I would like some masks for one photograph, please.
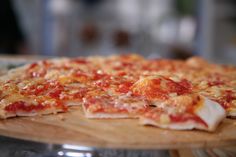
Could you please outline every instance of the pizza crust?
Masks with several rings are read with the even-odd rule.
[[[7,119],[7,118],[20,116],[21,117],[30,117],[39,115],[43,115],[54,114],[61,112],[65,112],[61,109],[56,108],[48,108],[50,109],[46,109],[41,111],[34,111],[28,112],[20,111],[20,110],[14,113],[12,112],[7,112],[3,110],[0,110],[0,119]]]
[[[113,119],[128,118],[136,118],[134,117],[133,117],[128,114],[121,114],[117,113],[115,114],[111,113],[113,114],[105,113],[93,113],[85,112],[85,114],[86,118],[95,119],[100,119],[104,118],[109,119]]]
[[[198,123],[195,122],[191,120],[183,122],[176,123],[172,123],[166,124],[159,123],[151,119],[145,118],[146,117],[141,117],[140,120],[140,124],[145,125],[150,125],[155,126],[166,129],[183,130],[189,130],[196,129],[205,130],[209,131],[207,127]]]
[[[220,104],[205,97],[202,97],[203,100],[202,105],[202,106],[195,111],[195,114],[199,116],[208,126],[208,131],[214,131],[220,122],[226,117],[226,113],[224,109]]]
[[[198,107],[194,110],[194,114],[204,121],[204,123],[208,125],[207,126],[199,122],[190,119],[186,121],[180,122],[171,122],[168,117],[172,114],[174,113],[170,112],[163,113],[167,116],[168,120],[163,119],[165,120],[160,119],[159,121],[143,116],[140,117],[140,123],[144,125],[153,125],[162,128],[166,128],[178,130],[186,130],[197,129],[209,131],[214,131],[221,121],[226,117],[226,113],[223,107],[219,104],[205,97],[201,96],[200,95],[201,101],[195,106]],[[187,112],[183,112],[182,115],[188,114]]]
[[[227,117],[232,118],[236,118],[236,108],[229,108],[231,109],[227,110]]]
[[[85,114],[86,118],[96,119],[107,118],[115,119],[124,118],[138,118],[138,116],[136,115],[129,114],[128,112],[126,113],[107,113],[103,112],[105,113],[100,112],[96,113],[89,112],[85,107],[86,106],[82,105],[83,110]]]

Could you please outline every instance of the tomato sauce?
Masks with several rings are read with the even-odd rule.
[[[60,88],[56,88],[50,91],[48,94],[51,98],[54,98],[59,99],[60,97],[60,95],[62,92],[63,91],[62,88],[58,87]]]
[[[172,122],[177,122],[175,123],[181,122],[185,122],[191,120],[192,120],[196,122],[200,123],[207,127],[209,126],[200,118],[200,117],[192,115],[191,116],[177,115],[170,115],[170,118]]]
[[[208,86],[215,86],[224,85],[224,82],[219,80],[214,80],[216,81],[210,81],[208,82]]]
[[[230,106],[231,108],[231,102],[234,100],[236,100],[236,98],[233,94],[233,91],[229,90],[226,90],[225,92],[225,96],[224,94],[223,98],[215,98],[215,102],[216,101],[220,104],[221,104],[223,108],[228,109]]]
[[[181,83],[177,83],[171,80],[168,80],[167,84],[168,92],[173,93],[178,93],[176,94],[181,95],[186,94],[191,92],[190,88],[190,84],[188,84],[188,83],[184,81]]]
[[[131,87],[134,83],[133,82],[125,81],[127,82],[123,82],[119,85],[117,90],[115,91],[122,93],[128,93],[130,91]]]
[[[38,63],[34,63],[30,64],[30,66],[28,68],[28,70],[30,70],[38,66]]]
[[[77,59],[72,59],[72,62],[79,64],[87,64],[89,62],[85,59],[81,58],[75,58]]]
[[[46,105],[45,106],[41,104],[33,105],[29,105],[22,101],[18,101],[20,102],[15,102],[5,107],[5,110],[11,112],[13,112],[22,111],[20,110],[28,112],[32,111],[36,111],[45,109],[46,108],[50,106]]]

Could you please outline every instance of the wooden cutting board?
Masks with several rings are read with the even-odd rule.
[[[15,118],[4,120],[0,120],[0,135],[3,135],[16,138],[54,144],[73,144],[92,147],[107,148],[119,148],[142,149],[164,149],[196,147],[204,147],[227,146],[236,145],[236,120],[232,120],[228,119],[224,120],[214,133],[210,133],[202,131],[177,131],[160,129],[150,126],[140,126],[137,119],[106,119],[98,120],[85,118],[80,107],[78,109],[69,113],[65,113],[53,115],[33,117]]]

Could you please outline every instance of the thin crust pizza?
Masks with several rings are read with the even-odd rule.
[[[5,119],[10,117],[23,116],[30,116],[50,114],[55,114],[59,112],[71,112],[67,109],[74,105],[82,106],[84,113],[87,118],[134,118],[139,119],[140,123],[144,125],[151,125],[163,128],[172,129],[185,130],[196,129],[210,131],[214,131],[222,120],[226,117],[236,117],[236,68],[232,66],[214,64],[210,63],[199,57],[193,57],[185,61],[181,60],[159,59],[146,59],[141,56],[134,54],[127,54],[129,55],[96,56],[72,58],[59,58],[35,62],[12,70],[0,77],[0,118]]]

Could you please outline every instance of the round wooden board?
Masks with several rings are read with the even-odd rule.
[[[210,133],[202,131],[192,130],[194,131],[178,131],[161,129],[150,126],[140,126],[137,119],[104,119],[98,120],[85,118],[80,108],[72,112],[53,115],[33,117],[15,118],[4,120],[0,120],[0,135],[41,142],[52,144],[72,144],[76,145],[100,148],[112,148],[141,149],[164,149],[185,148],[230,146],[236,144],[236,120],[225,119],[214,133]]]

